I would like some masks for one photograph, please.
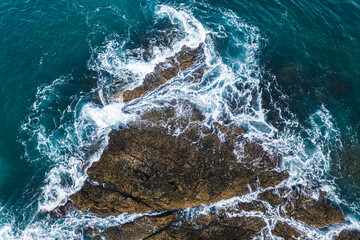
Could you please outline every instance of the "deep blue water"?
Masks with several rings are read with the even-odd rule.
[[[112,219],[105,220],[100,224],[96,217],[76,212],[64,219],[53,219],[46,212],[79,187],[84,176],[84,169],[96,156],[92,155],[94,146],[104,147],[108,130],[125,123],[136,111],[152,104],[177,98],[184,98],[193,102],[209,116],[216,119],[224,115],[246,129],[249,137],[263,142],[264,146],[279,148],[284,155],[282,167],[292,173],[293,181],[304,181],[328,191],[332,199],[340,204],[352,224],[357,224],[360,212],[360,70],[360,2],[356,0],[335,0],[199,1],[102,1],[14,1],[0,0],[0,77],[1,83],[0,108],[0,238],[26,238],[30,239],[53,238],[64,239],[74,236],[82,237],[81,227],[99,224],[103,227]],[[173,91],[156,93],[127,107],[113,101],[114,89],[132,87],[163,56],[174,50],[176,46],[169,47],[164,39],[171,39],[179,44],[194,44],[205,42],[209,52],[210,65],[216,67],[197,85],[175,82],[167,87]],[[213,96],[212,101],[202,101],[195,96]],[[125,221],[128,216],[122,216],[115,221]]]

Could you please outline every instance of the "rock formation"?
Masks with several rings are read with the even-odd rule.
[[[184,46],[181,51],[175,54],[175,56],[167,58],[165,62],[160,63],[157,65],[152,73],[146,75],[141,85],[131,90],[127,90],[123,92],[122,97],[124,102],[127,102],[136,98],[140,97],[150,91],[165,83],[169,80],[176,76],[179,72],[185,70],[195,63],[203,58],[203,46],[201,45],[194,49]],[[197,74],[201,75],[204,73],[204,69],[200,69]]]
[[[250,239],[263,233],[265,224],[261,217],[246,217],[243,212],[260,212],[265,214],[269,211],[266,202],[275,208],[280,207],[280,213],[283,217],[296,220],[311,226],[323,227],[329,224],[345,221],[341,212],[327,201],[323,192],[319,192],[319,199],[309,197],[316,191],[302,186],[290,188],[276,186],[289,177],[288,173],[275,171],[280,157],[265,152],[258,143],[253,143],[242,137],[242,129],[234,125],[226,126],[216,123],[211,127],[203,125],[204,117],[196,107],[186,102],[177,101],[166,107],[150,110],[143,114],[141,119],[129,124],[125,127],[111,132],[108,146],[104,151],[99,161],[94,163],[88,171],[88,179],[80,191],[70,197],[79,210],[88,210],[99,215],[116,215],[123,212],[138,213],[166,211],[166,213],[158,216],[145,216],[125,225],[110,229],[101,233],[109,239]],[[269,189],[261,192],[256,201],[239,203],[231,209],[196,218],[192,221],[180,218],[182,208],[199,206],[216,202],[220,200],[243,195],[258,189]],[[274,235],[288,239],[295,239],[301,235],[286,222],[277,222],[273,231]],[[245,152],[246,156],[238,159],[234,152],[241,154]],[[242,143],[242,149],[237,149],[237,143]],[[223,140],[219,139],[219,134],[224,136]],[[181,109],[175,109],[179,104]]]
[[[248,148],[249,155],[253,157],[253,161],[239,162],[236,156],[228,146],[214,133],[215,129],[211,129],[194,122],[177,137],[167,134],[162,127],[154,126],[147,115],[148,121],[140,122],[111,132],[108,146],[103,153],[99,161],[94,163],[88,170],[88,179],[80,191],[70,197],[80,211],[88,209],[92,212],[100,215],[119,214],[123,212],[134,213],[142,213],[150,211],[157,211],[170,210],[213,203],[221,200],[243,195],[249,192],[249,186],[252,190],[276,185],[289,177],[287,173],[271,170],[274,166],[266,163],[271,158],[259,147]],[[193,119],[197,120],[198,111],[193,107]],[[159,115],[157,115],[155,123],[171,119],[159,119]],[[163,109],[165,118],[171,110]],[[253,167],[248,166],[250,162]],[[262,156],[266,156],[263,161]]]
[[[177,100],[156,108],[148,109],[139,119],[109,133],[109,143],[99,161],[95,162],[87,171],[88,177],[80,191],[70,196],[72,203],[78,210],[91,212],[100,216],[115,215],[123,213],[155,213],[156,215],[143,216],[129,223],[99,232],[87,229],[88,236],[99,240],[101,236],[111,240],[122,239],[249,239],[258,236],[265,236],[270,232],[265,230],[267,223],[260,217],[276,210],[287,221],[277,221],[271,234],[286,239],[297,239],[303,234],[289,224],[293,219],[307,225],[322,228],[330,224],[343,222],[344,218],[340,210],[329,202],[320,190],[318,199],[312,198],[314,191],[304,186],[296,186],[292,188],[277,185],[289,178],[289,173],[279,171],[278,165],[281,157],[276,154],[264,151],[260,144],[250,141],[243,137],[244,130],[234,124],[227,124],[207,121],[197,107],[185,101]],[[146,76],[142,84],[134,89],[123,92],[123,101],[126,102],[141,96],[163,84],[202,59],[204,53],[201,45],[193,50],[184,46],[179,53],[156,66],[154,72]],[[182,216],[182,209],[210,204],[222,200],[244,195],[258,190],[258,199],[253,201],[240,201],[229,209],[223,209],[191,218]],[[54,209],[54,215],[62,216],[72,204]],[[343,231],[336,239],[348,239]],[[196,74],[202,75],[206,69],[201,69]]]

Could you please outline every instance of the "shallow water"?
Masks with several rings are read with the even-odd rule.
[[[345,212],[348,224],[322,232],[318,230],[308,231],[311,238],[326,238],[343,227],[359,228],[360,198],[360,179],[357,173],[360,166],[360,24],[360,3],[356,1],[170,1],[59,1],[55,3],[43,1],[1,1],[0,6],[1,39],[0,63],[1,88],[0,101],[0,189],[0,239],[36,239],[84,237],[81,229],[85,226],[107,227],[132,220],[136,215],[123,215],[101,219],[90,214],[73,211],[65,218],[55,219],[46,213],[79,188],[86,176],[85,169],[98,157],[107,142],[107,132],[136,118],[141,111],[180,98],[192,102],[204,112],[208,122],[225,118],[243,127],[248,137],[261,142],[265,148],[282,154],[282,169],[291,172],[291,179],[287,184],[306,183],[326,190]],[[151,72],[156,64],[171,56],[184,45],[194,47],[204,43],[207,67],[211,67],[200,82],[195,83],[188,80],[188,72],[204,66],[195,66],[157,90],[127,105],[113,101],[112,95],[141,83],[145,74]]]

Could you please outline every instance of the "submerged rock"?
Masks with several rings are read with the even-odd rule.
[[[51,214],[56,217],[60,217],[65,216],[68,210],[73,207],[73,202],[69,200],[63,205],[60,205],[51,211]]]
[[[122,98],[125,103],[141,96],[165,83],[176,76],[179,72],[187,69],[194,64],[202,59],[204,55],[202,43],[200,46],[194,49],[184,46],[183,47],[180,52],[176,53],[174,56],[167,58],[165,62],[160,63],[157,65],[152,73],[146,75],[141,85],[131,90],[127,90],[122,93]],[[200,77],[204,74],[205,70],[200,69],[195,73],[196,77]]]

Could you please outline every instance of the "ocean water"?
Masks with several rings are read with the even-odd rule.
[[[16,1],[0,0],[0,77],[1,81],[0,112],[0,239],[87,239],[82,229],[89,226],[101,229],[130,221],[141,215],[129,214],[100,218],[88,213],[73,211],[61,219],[52,216],[47,212],[65,201],[67,196],[79,189],[86,176],[86,168],[98,159],[107,142],[107,135],[111,130],[137,118],[146,109],[170,103],[174,99],[183,99],[193,103],[202,110],[208,122],[225,119],[244,128],[248,138],[258,141],[267,149],[282,154],[281,168],[292,175],[287,185],[306,184],[327,191],[331,199],[339,205],[345,214],[347,222],[327,229],[310,229],[298,223],[292,223],[307,232],[310,239],[328,239],[344,228],[360,228],[360,69],[360,2],[356,0],[297,0],[240,1],[236,0],[199,1],[111,0],[88,1],[80,0],[51,2],[38,0]],[[196,47],[203,43],[205,51],[205,62],[192,67],[158,89],[128,104],[116,100],[114,96],[141,83],[144,76],[153,70],[155,65],[180,50],[182,46]],[[246,196],[223,201],[198,209],[184,210],[192,214],[230,205],[237,201],[246,201],[256,197],[256,192]],[[189,73],[205,66],[210,68],[199,82],[190,81]],[[276,213],[270,216],[263,216],[271,229]]]

